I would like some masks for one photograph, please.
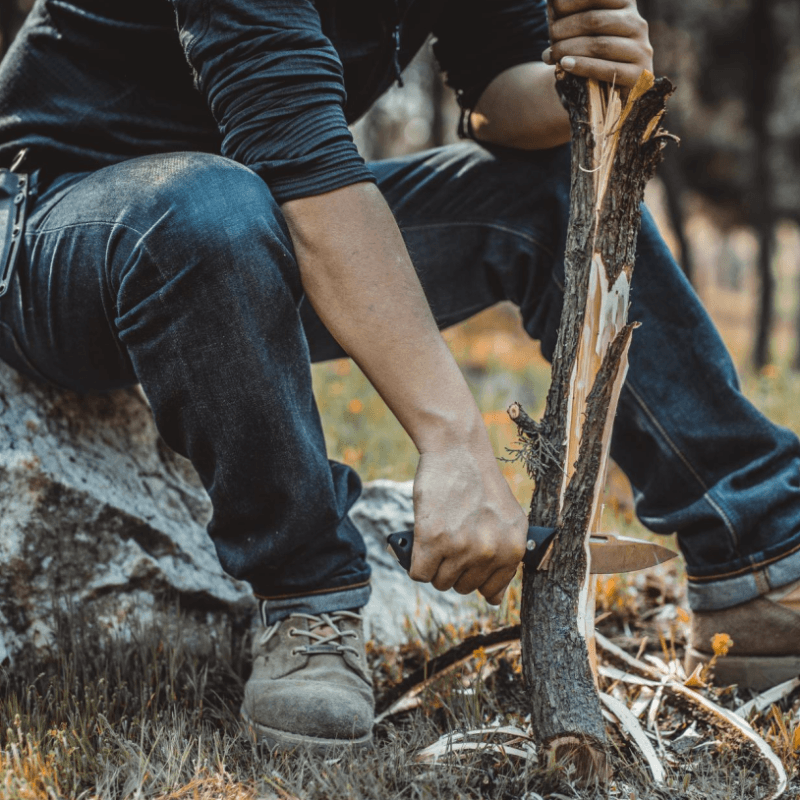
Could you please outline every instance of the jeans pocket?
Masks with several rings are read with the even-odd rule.
[[[58,388],[53,382],[49,380],[34,367],[21,349],[14,333],[7,323],[0,321],[0,359],[20,373],[36,381]]]

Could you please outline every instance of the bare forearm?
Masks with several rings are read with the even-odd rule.
[[[481,417],[462,375],[440,335],[393,216],[378,189],[370,184],[357,184],[327,194],[284,203],[283,212],[289,226],[306,295],[331,333],[356,361],[410,435],[421,454],[414,483],[415,528],[417,539],[410,575],[443,591],[452,587],[464,594],[478,588],[490,602],[498,604],[524,553],[526,519],[498,468]]]
[[[359,184],[319,196],[285,203],[283,211],[289,225],[307,298],[337,341],[359,365],[422,452],[442,447],[461,437],[482,441],[486,436],[479,413],[463,377],[441,337],[393,217],[378,189],[370,184]]]
[[[473,130],[480,141],[523,149],[535,150],[555,147],[568,141],[570,136],[569,120],[556,92],[554,68],[543,63],[528,63],[508,69],[495,78],[482,94],[471,116]]]
[[[570,137],[568,117],[560,102],[555,87],[554,64],[574,75],[612,83],[623,89],[634,87],[643,70],[653,71],[653,50],[649,41],[647,24],[638,12],[635,0],[552,0],[550,26],[551,46],[542,55],[544,62],[519,65],[500,74],[485,90],[471,115],[472,126],[479,140],[524,149],[543,149],[565,143]]]

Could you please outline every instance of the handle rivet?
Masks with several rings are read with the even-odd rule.
[[[537,545],[535,541],[531,539],[532,540],[528,540],[526,547],[527,551],[532,551],[536,549]]]

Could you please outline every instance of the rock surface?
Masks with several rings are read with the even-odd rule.
[[[0,664],[27,647],[45,648],[51,641],[59,612],[79,613],[82,619],[121,634],[141,626],[157,625],[169,635],[179,623],[181,635],[190,646],[204,647],[215,638],[227,636],[232,627],[247,628],[255,608],[248,585],[224,575],[204,528],[211,506],[190,464],[169,450],[158,437],[146,402],[136,389],[95,397],[79,396],[30,382],[0,362],[0,592]],[[473,601],[412,582],[385,549],[385,534],[412,526],[411,485],[380,481],[368,485],[352,516],[366,538],[375,573],[373,597],[367,610],[373,636],[389,644],[407,639],[404,619],[423,629],[430,619],[446,623],[470,615]]]

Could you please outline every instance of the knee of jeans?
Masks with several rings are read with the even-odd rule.
[[[531,226],[537,229],[538,233],[563,238],[565,233],[569,207],[571,172],[569,146],[536,151],[526,151],[500,147],[489,147],[484,182],[487,197],[504,197],[504,215],[509,223]]]
[[[138,250],[150,257],[129,259],[129,265],[142,266],[145,261],[156,266],[157,275],[153,276],[162,286],[176,279],[194,276],[199,280],[224,282],[224,276],[234,271],[252,283],[273,284],[276,280],[286,284],[298,303],[302,295],[302,288],[289,233],[280,209],[265,182],[254,172],[228,159],[208,154],[190,153],[164,157],[151,206],[150,217],[153,222],[146,227],[137,226],[140,237]]]

